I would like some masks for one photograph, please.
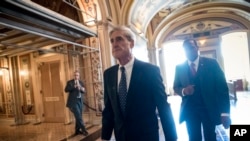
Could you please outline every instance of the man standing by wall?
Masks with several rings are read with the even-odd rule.
[[[74,79],[68,81],[64,91],[69,93],[66,106],[67,106],[74,115],[75,119],[75,135],[82,134],[85,136],[89,135],[88,134],[84,125],[84,122],[82,118],[83,102],[83,95],[85,92],[84,84],[83,83],[80,79],[80,73],[77,71],[75,71],[74,74]]]

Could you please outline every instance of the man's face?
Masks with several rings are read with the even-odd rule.
[[[193,42],[195,41],[189,41],[189,43],[185,44],[184,49],[186,56],[188,60],[193,61],[198,57],[198,46]]]
[[[74,78],[75,80],[79,80],[80,76],[81,75],[77,72],[74,73]]]
[[[124,36],[123,31],[114,31],[110,37],[110,41],[112,46],[112,53],[113,57],[114,57],[119,60],[121,60],[125,59],[132,54],[131,53],[131,52],[134,45],[134,42],[132,41],[130,41]]]

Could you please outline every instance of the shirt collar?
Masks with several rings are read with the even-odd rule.
[[[132,68],[133,63],[134,65],[134,61],[135,59],[133,55],[132,58],[125,66],[124,64],[125,69]],[[123,66],[119,64],[119,68]]]
[[[189,64],[194,63],[196,67],[197,65],[198,67],[199,61],[199,56],[193,61],[188,60],[188,64],[191,65]]]

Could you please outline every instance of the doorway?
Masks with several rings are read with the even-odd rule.
[[[64,122],[65,118],[65,114],[64,110],[65,108],[65,104],[64,100],[62,84],[60,82],[60,61],[53,61],[49,62],[43,62],[41,66],[41,84],[42,92],[41,90],[44,108],[44,121],[47,122]]]
[[[221,48],[224,65],[226,79],[231,81],[235,81],[238,83],[237,86],[237,90],[241,91],[245,90],[249,90],[249,86],[248,82],[250,81],[250,74],[249,57],[249,53],[247,32],[232,32],[234,33],[225,34],[221,36]]]
[[[166,43],[163,48],[163,56],[164,68],[166,76],[164,77],[166,77],[165,82],[166,80],[166,88],[167,93],[172,95],[174,94],[173,89],[173,85],[175,73],[175,69],[176,65],[181,63],[185,61],[186,59],[184,51],[182,47],[182,45],[183,41],[175,41],[167,43]]]

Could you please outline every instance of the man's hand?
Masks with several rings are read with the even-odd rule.
[[[228,129],[229,128],[231,124],[231,120],[230,116],[221,116],[221,122],[225,129]]]
[[[80,85],[79,80],[75,80],[75,85],[74,85],[76,89],[77,87],[80,91]]]
[[[80,89],[80,90],[84,92],[85,90],[85,88],[80,86],[79,85]]]
[[[189,86],[185,87],[183,91],[184,95],[192,95],[194,92],[194,85],[187,85]]]

